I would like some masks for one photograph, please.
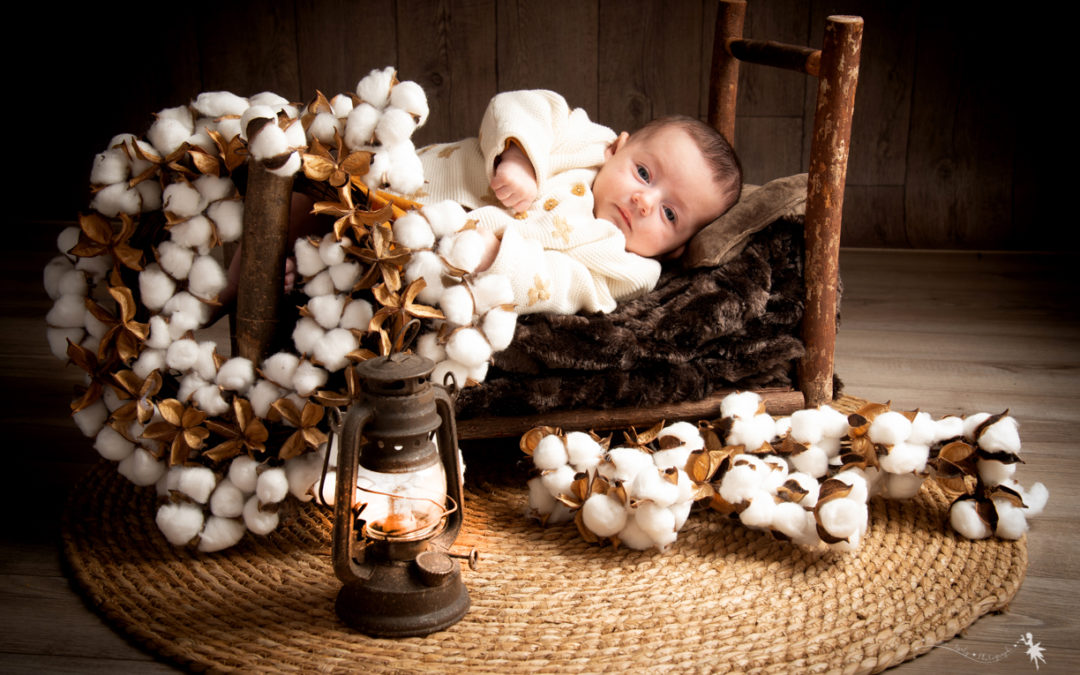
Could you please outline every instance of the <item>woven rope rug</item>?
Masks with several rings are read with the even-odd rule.
[[[69,571],[89,602],[111,625],[160,657],[194,670],[445,672],[756,671],[875,672],[909,659],[958,634],[982,614],[1003,609],[1019,588],[1027,565],[1026,542],[964,541],[944,525],[949,498],[930,480],[911,502],[872,500],[869,530],[857,554],[808,553],[711,512],[694,513],[667,553],[616,550],[585,544],[572,524],[544,528],[522,515],[527,499],[524,475],[508,447],[500,462],[469,457],[464,528],[458,544],[478,547],[482,558],[476,570],[462,570],[473,606],[460,624],[427,637],[396,640],[371,639],[345,628],[332,608],[340,585],[330,566],[331,514],[308,504],[268,537],[248,536],[239,546],[218,554],[196,554],[170,546],[154,526],[155,494],[120,477],[111,463],[100,463],[74,493],[66,512],[62,541]]]

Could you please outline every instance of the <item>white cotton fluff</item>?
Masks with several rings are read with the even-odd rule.
[[[166,352],[162,349],[145,349],[133,363],[131,367],[134,373],[139,377],[143,379],[147,377],[155,370],[162,370],[165,366],[165,360]]]
[[[664,450],[660,450],[653,453],[652,458],[654,463],[658,468],[663,469],[674,468],[681,469],[685,468],[692,450],[690,446],[686,445]]]
[[[990,536],[991,532],[988,526],[979,516],[976,510],[976,502],[972,499],[962,499],[953,503],[949,513],[950,525],[960,534],[968,539],[977,540],[984,539]]]
[[[258,535],[264,535],[268,534],[276,528],[279,522],[279,517],[276,511],[265,511],[260,508],[259,500],[257,496],[253,495],[247,501],[243,510],[243,516],[244,522],[248,529]]]
[[[85,326],[88,335],[99,340],[107,333],[110,327],[105,323],[99,319],[87,308],[85,319]]]
[[[333,116],[340,118],[345,118],[354,109],[354,103],[353,99],[350,95],[343,93],[338,93],[329,100]]]
[[[947,416],[935,422],[934,442],[941,442],[950,439],[963,437],[964,432],[964,420],[955,416]]]
[[[178,389],[175,397],[182,402],[187,402],[202,387],[206,386],[207,382],[195,373],[190,373],[180,379]]]
[[[340,322],[340,326],[346,329],[362,331],[367,331],[371,320],[373,316],[373,310],[372,306],[368,301],[361,299],[352,299],[345,307],[342,314]]]
[[[142,270],[139,275],[139,290],[143,305],[151,311],[157,311],[163,308],[166,302],[175,294],[176,286],[174,280],[156,263],[152,263]]]
[[[182,338],[172,343],[166,351],[166,356],[165,361],[167,366],[175,371],[186,372],[191,370],[195,367],[200,355],[200,349],[198,344],[193,339],[187,338]]]
[[[169,542],[175,546],[184,546],[193,540],[203,528],[204,520],[203,510],[197,505],[186,502],[164,504],[158,509],[155,519],[157,526]]]
[[[302,167],[302,158],[299,152],[292,152],[284,163],[279,165],[274,168],[268,169],[269,173],[283,177],[290,177],[297,173]]]
[[[324,336],[325,332],[314,319],[307,317],[302,317],[296,324],[292,334],[292,338],[297,351],[303,354],[312,354],[318,342]]]
[[[383,146],[390,147],[409,140],[418,125],[412,115],[405,111],[397,108],[388,108],[382,112],[375,129],[375,137]]]
[[[395,242],[409,249],[423,249],[430,248],[434,245],[435,237],[426,219],[416,211],[410,211],[393,222],[393,233]]]
[[[929,448],[925,445],[920,445],[904,442],[896,442],[885,455],[879,457],[879,464],[881,469],[889,473],[900,474],[924,471],[929,455]]]
[[[1022,500],[1027,508],[1026,513],[1027,517],[1033,517],[1042,513],[1048,501],[1049,495],[1049,491],[1043,483],[1039,482],[1034,483],[1031,487],[1026,489],[1014,480],[1006,483],[1006,486],[1011,488],[1020,494]]]
[[[104,185],[122,182],[127,180],[130,174],[130,162],[125,152],[119,148],[112,148],[94,156],[89,182],[94,185]]]
[[[144,180],[136,185],[134,188],[138,194],[141,202],[141,212],[149,212],[161,209],[162,205],[162,190],[161,186],[157,181],[149,180]]]
[[[252,155],[256,160],[265,161],[290,152],[289,140],[284,130],[274,123],[267,123],[253,137],[248,146]]]
[[[276,121],[276,112],[270,106],[258,104],[252,104],[242,113],[240,121],[240,135],[242,139],[248,140],[248,127],[252,120],[259,119],[268,119],[272,121],[268,126]]]
[[[426,285],[417,296],[420,302],[431,305],[436,304],[445,290],[442,279],[445,267],[438,255],[430,251],[423,250],[413,253],[405,268],[405,280],[410,283],[421,278],[425,280]]]
[[[761,399],[759,395],[753,392],[738,392],[725,396],[721,403],[721,416],[749,419],[757,414],[760,405]]]
[[[228,411],[230,407],[228,402],[224,398],[221,389],[215,384],[206,384],[196,390],[192,396],[192,399],[199,409],[212,416],[222,415]]]
[[[280,467],[275,467],[262,472],[257,478],[255,494],[263,505],[280,502],[288,495],[289,489],[288,480],[284,468]]]
[[[359,98],[377,108],[383,108],[387,104],[394,81],[396,72],[392,66],[381,69],[374,69],[358,82],[356,89],[356,93]]]
[[[61,360],[67,360],[68,341],[74,344],[79,344],[83,339],[85,335],[85,331],[80,328],[68,328],[46,327],[46,337],[51,353],[57,358]]]
[[[116,390],[111,387],[105,387],[102,392],[102,398],[105,402],[107,408],[112,412],[119,408],[123,403],[123,402]]]
[[[309,239],[305,238],[297,239],[294,249],[294,253],[297,265],[297,272],[304,277],[312,277],[322,271],[326,266],[319,252],[319,246]]]
[[[192,107],[200,114],[207,117],[220,117],[228,115],[241,115],[251,105],[247,99],[227,91],[201,92],[192,103]]]
[[[439,343],[437,332],[429,332],[418,336],[416,349],[417,354],[432,361],[436,364],[446,359],[446,354],[444,346]]]
[[[1015,455],[1021,451],[1021,444],[1017,422],[1014,417],[1006,416],[984,429],[977,441],[980,448],[990,452],[1007,452]]]
[[[804,444],[818,444],[824,437],[825,417],[819,409],[805,409],[796,411],[791,416],[791,422],[790,437],[797,442]]]
[[[171,240],[176,243],[198,251],[204,254],[209,251],[213,234],[213,230],[210,221],[205,216],[197,215],[183,222],[173,225],[170,230]]]
[[[721,481],[719,493],[722,499],[731,504],[738,504],[749,499],[761,489],[769,470],[760,459],[746,454],[741,454],[733,457],[733,465],[725,474]]]
[[[634,514],[634,521],[649,537],[656,548],[662,551],[666,549],[677,537],[674,514],[669,508],[663,507],[651,502],[645,502],[638,506]]]
[[[346,257],[346,247],[352,245],[352,241],[348,238],[337,240],[335,234],[331,232],[326,234],[316,247],[323,265],[327,267],[338,264],[345,261]]]
[[[772,520],[768,527],[777,531],[788,537],[797,544],[807,539],[810,522],[807,518],[807,511],[799,504],[791,502],[783,502],[775,505],[772,511]]]
[[[465,230],[451,237],[445,237],[441,242],[440,251],[449,264],[468,273],[474,272],[484,256],[485,242],[481,234],[475,230]]]
[[[582,507],[582,519],[586,528],[599,537],[611,537],[616,535],[625,527],[627,519],[627,512],[625,507],[618,499],[606,494],[593,494],[587,499]]]
[[[869,482],[866,476],[861,469],[849,469],[836,474],[833,478],[844,483],[852,489],[846,498],[865,504],[869,498]]]
[[[514,293],[510,280],[502,274],[487,273],[481,276],[473,283],[473,295],[477,314],[483,315],[493,308],[513,304],[514,300]]]
[[[224,518],[212,516],[206,520],[205,525],[200,533],[200,539],[197,547],[199,551],[208,553],[215,552],[231,547],[241,540],[246,530],[244,524],[239,520],[231,518]]]
[[[466,212],[460,204],[451,200],[446,200],[425,205],[421,210],[422,215],[426,218],[437,238],[441,238],[459,231],[464,227],[468,219]]]
[[[460,284],[446,289],[439,300],[439,304],[447,321],[459,326],[472,324],[474,306],[471,293],[466,285]]]
[[[235,185],[230,178],[207,175],[204,175],[193,181],[192,185],[203,197],[207,203],[216,202],[220,200],[225,199],[233,195],[235,191]]]
[[[297,499],[303,502],[310,501],[314,496],[313,488],[321,476],[322,472],[323,460],[326,452],[324,444],[321,451],[309,453],[287,460],[284,469],[289,487],[289,493]]]
[[[151,126],[146,136],[157,152],[165,156],[171,155],[191,136],[194,130],[193,121],[186,124],[176,119],[165,117],[159,117]]]
[[[658,440],[670,437],[678,440],[682,445],[692,452],[704,448],[704,441],[695,425],[687,422],[677,422],[663,428],[657,435]]]
[[[238,241],[242,235],[243,221],[243,202],[238,200],[222,200],[210,204],[206,211],[206,215],[215,224],[221,240],[226,243]]]
[[[608,452],[604,462],[600,466],[600,473],[610,480],[619,481],[625,483],[630,483],[641,472],[645,470],[655,472],[656,469],[649,454],[636,448],[628,447],[616,447]]]
[[[274,112],[275,116],[279,112],[284,112],[288,117],[293,118],[298,116],[298,109],[287,99],[279,94],[269,91],[264,91],[250,97],[249,101],[252,106],[265,106]]]
[[[422,164],[411,141],[401,141],[385,150],[379,155],[387,155],[390,163],[384,172],[385,180],[393,190],[403,194],[412,194],[418,191],[424,184],[424,176]]]
[[[216,357],[216,343],[212,341],[206,340],[198,343],[199,349],[199,355],[193,370],[201,378],[207,382],[214,381],[217,376],[218,371]]]
[[[240,455],[233,460],[230,464],[228,472],[228,480],[245,494],[251,494],[255,492],[258,476],[257,468],[258,464],[255,460],[246,455]]]
[[[415,117],[417,126],[424,126],[429,114],[429,107],[426,95],[422,87],[414,81],[405,81],[397,84],[390,91],[389,103],[390,107],[401,109]]]
[[[968,416],[963,419],[963,435],[966,440],[973,443],[977,440],[975,437],[975,433],[979,426],[992,416],[988,413],[982,412]]]
[[[72,418],[79,430],[87,437],[96,435],[102,428],[109,415],[109,412],[103,401],[99,400],[83,409],[72,414]]]
[[[822,527],[832,536],[841,539],[850,539],[866,530],[868,514],[866,504],[850,498],[838,498],[819,505],[816,510]]]
[[[535,477],[526,482],[529,490],[528,505],[528,509],[533,513],[537,515],[546,515],[551,513],[554,509],[557,503],[556,499],[551,494],[543,484],[540,477]]]
[[[336,133],[341,133],[344,129],[344,125],[334,116],[332,112],[326,111],[317,114],[312,120],[308,131],[311,136],[325,145],[330,145],[334,143]]]
[[[213,129],[213,123],[201,120],[196,122],[196,132],[185,141],[190,148],[198,148],[212,154],[217,152],[217,146],[207,132],[207,128]]]
[[[285,135],[290,148],[294,150],[299,150],[306,149],[308,145],[305,129],[300,119],[295,119],[284,128]]]
[[[83,271],[88,275],[91,284],[96,284],[103,280],[108,273],[113,269],[113,261],[112,256],[108,254],[97,256],[80,258],[76,264],[76,269]]]
[[[120,462],[117,468],[119,473],[135,485],[142,486],[152,485],[158,481],[165,472],[167,467],[164,462],[156,459],[152,454],[142,447],[136,447],[134,451]]]
[[[196,254],[191,248],[172,241],[166,240],[157,247],[157,257],[161,267],[174,279],[183,280],[187,278]]]
[[[554,470],[566,465],[568,461],[568,454],[566,445],[563,439],[554,434],[549,434],[540,440],[533,452],[533,461],[535,466],[542,471]]]
[[[345,123],[344,141],[347,147],[355,150],[368,145],[373,141],[376,127],[381,115],[380,111],[367,102],[362,102],[348,113]]]
[[[586,433],[574,431],[567,434],[565,438],[566,451],[569,464],[578,472],[593,471],[603,459],[603,450],[599,443]]]
[[[488,361],[492,355],[491,346],[479,331],[473,328],[466,328],[454,332],[447,342],[446,347],[447,354],[450,358],[463,364],[470,368],[475,368]]]
[[[360,278],[360,264],[353,262],[347,261],[338,264],[326,270],[326,274],[330,276],[330,281],[334,286],[334,290],[339,291],[352,291],[357,282]]]
[[[103,458],[115,461],[119,461],[124,459],[134,451],[135,447],[134,443],[127,439],[111,426],[104,426],[97,435],[95,440],[94,447]]]
[[[541,481],[547,490],[554,496],[565,495],[571,494],[571,486],[575,479],[575,471],[569,466],[565,464],[555,469],[545,472],[541,477]]]
[[[172,469],[178,473],[177,478],[176,489],[185,494],[198,503],[205,504],[216,486],[217,480],[212,470],[203,466],[185,466]]]
[[[188,289],[193,295],[206,300],[214,300],[228,284],[226,273],[221,264],[213,257],[208,254],[196,257],[189,272]]]
[[[51,326],[59,328],[84,328],[86,312],[86,297],[75,295],[61,295],[46,315],[46,323]]]
[[[338,327],[345,305],[345,297],[333,294],[311,298],[307,304],[307,308],[315,322],[325,329],[329,330]]]
[[[514,312],[496,307],[488,311],[484,316],[482,324],[483,333],[494,351],[501,351],[509,347],[514,337],[518,315]]]
[[[270,406],[284,394],[284,390],[268,380],[259,380],[246,394],[254,413],[264,419],[270,410]]]
[[[797,485],[803,489],[806,493],[798,503],[801,506],[811,508],[816,505],[819,493],[820,484],[817,477],[805,472],[797,471],[793,471],[788,474],[786,482],[794,481]]]
[[[747,450],[754,451],[769,443],[775,436],[776,426],[771,416],[767,414],[759,414],[748,418],[736,416],[726,439],[727,445],[744,445]]]
[[[59,295],[69,295],[86,296],[89,290],[86,275],[83,271],[75,269],[69,269],[60,275],[56,288]]]
[[[254,366],[250,360],[242,357],[234,357],[223,363],[218,372],[216,380],[217,385],[225,389],[243,394],[253,385],[255,378]]]
[[[171,297],[161,312],[169,317],[169,334],[178,339],[190,330],[200,328],[210,316],[210,306],[200,302],[198,298],[186,291],[182,291]]]
[[[748,498],[749,505],[739,513],[739,519],[744,525],[753,529],[768,529],[772,526],[777,505],[772,495],[764,490],[758,490]]]
[[[66,256],[61,255],[53,258],[46,265],[43,271],[43,284],[47,294],[51,299],[55,300],[62,294],[60,290],[60,279],[70,272],[76,270]]]
[[[624,528],[617,534],[620,543],[634,550],[646,550],[653,547],[654,543],[652,538],[636,523],[636,517],[631,517]]]
[[[207,199],[192,185],[184,181],[179,181],[166,187],[163,194],[164,209],[179,218],[189,218],[202,213],[207,208]]]
[[[245,493],[241,490],[228,478],[224,478],[217,485],[210,497],[209,502],[210,511],[213,515],[223,518],[236,518],[242,515],[244,505],[246,498]]]
[[[916,473],[900,474],[894,474],[886,473],[884,480],[884,493],[887,498],[900,500],[913,498],[921,488],[924,478]]]
[[[57,236],[56,242],[59,251],[64,254],[67,259],[72,262],[76,261],[76,257],[68,253],[72,248],[78,244],[81,234],[80,228],[72,226],[63,229]]]
[[[789,467],[787,462],[782,458],[775,456],[766,456],[761,459],[765,465],[769,470],[763,483],[763,488],[770,493],[775,493],[780,486],[786,481],[789,473]]]
[[[135,189],[128,187],[127,183],[114,183],[96,192],[91,202],[91,207],[106,217],[113,218],[122,213],[130,215],[138,214],[141,210],[142,204],[140,193]]]
[[[260,368],[264,377],[273,382],[282,386],[286,386],[290,385],[300,362],[299,357],[294,354],[286,352],[279,352],[263,360]]]
[[[357,338],[351,331],[343,328],[335,328],[326,332],[324,336],[316,342],[313,354],[313,358],[323,365],[329,372],[337,372],[348,364],[348,354],[360,347]]]
[[[823,433],[826,438],[833,438],[838,439],[844,437],[849,432],[848,416],[840,412],[828,405],[821,405],[818,409],[821,414],[821,420],[823,429]]]
[[[324,269],[309,280],[304,286],[304,293],[310,298],[315,298],[321,295],[329,295],[336,291],[334,287],[334,278],[330,276],[330,270]]]
[[[644,467],[629,484],[629,494],[631,498],[640,501],[650,501],[660,506],[671,507],[679,498],[679,486],[668,481],[656,470],[650,470]]]
[[[912,422],[911,432],[906,441],[917,444],[932,445],[936,442],[937,425],[929,414],[924,412],[918,412]]]
[[[912,429],[912,422],[901,413],[893,411],[886,411],[875,417],[868,430],[867,435],[872,442],[885,445],[893,445],[903,442],[910,436]]]
[[[308,396],[321,387],[326,383],[328,376],[327,371],[310,362],[304,361],[299,364],[293,379],[293,388],[297,394],[303,397]]]
[[[469,379],[472,368],[452,359],[447,359],[437,363],[431,374],[430,378],[432,382],[443,385],[449,385],[448,376],[453,378],[454,382],[458,388],[464,387]]]
[[[1017,465],[1016,463],[1005,463],[997,460],[981,458],[977,460],[977,469],[979,476],[985,484],[991,486],[998,485],[1013,478]]]

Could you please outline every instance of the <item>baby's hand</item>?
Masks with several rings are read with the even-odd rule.
[[[501,153],[490,184],[495,195],[504,206],[518,213],[526,211],[536,198],[538,187],[534,169],[529,159],[518,146],[511,144]]]

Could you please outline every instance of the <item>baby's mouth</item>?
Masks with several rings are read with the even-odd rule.
[[[631,229],[629,216],[623,208],[617,206],[616,208],[622,221],[623,226],[625,230],[630,231]]]

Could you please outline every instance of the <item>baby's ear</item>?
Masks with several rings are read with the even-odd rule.
[[[619,135],[614,142],[607,147],[605,151],[605,160],[610,158],[626,143],[629,138],[629,133],[623,130]]]

